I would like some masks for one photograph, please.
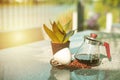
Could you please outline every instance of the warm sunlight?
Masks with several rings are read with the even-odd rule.
[[[19,42],[24,40],[25,42],[24,38],[25,40],[25,34],[21,32],[18,32],[11,37],[16,43],[16,41]]]
[[[24,1],[25,0],[16,0],[16,2],[20,2],[20,3]]]

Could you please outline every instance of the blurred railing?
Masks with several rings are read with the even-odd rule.
[[[67,12],[70,13],[70,10],[71,12],[73,8],[74,10],[74,5],[72,4],[67,5],[65,4],[58,4],[56,5],[55,3],[51,5],[51,3],[49,4],[43,4],[45,3],[37,4],[38,3],[30,4],[29,5],[24,3],[25,4],[18,4],[18,3],[14,5],[14,3],[11,3],[13,5],[8,5],[9,3],[5,3],[7,4],[0,4],[0,32],[3,31],[19,30],[24,29],[32,28],[37,27],[42,27],[43,24],[49,24],[49,20],[53,21],[54,20],[59,19],[57,18],[63,17],[67,19],[69,22],[69,19],[64,16],[61,15],[65,14],[65,16]],[[32,1],[38,1],[36,0],[29,0]],[[61,18],[64,20],[63,23],[64,21],[65,23],[65,19]]]
[[[6,31],[13,30],[17,30],[29,28],[38,27],[42,24],[40,23],[44,23],[45,19],[46,12],[46,8],[41,8],[45,6],[39,7],[41,6],[2,6],[0,9],[0,18],[1,16],[0,23],[0,31]]]

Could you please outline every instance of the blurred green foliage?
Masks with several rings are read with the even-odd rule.
[[[111,7],[120,7],[120,0],[102,0],[103,4],[107,5]]]
[[[97,1],[93,0],[86,0],[84,1],[85,3],[85,8],[86,6],[86,5],[91,6],[93,6],[93,9],[92,10],[96,13],[100,13],[101,15],[98,21],[98,23],[101,27],[99,28],[104,29],[106,25],[106,14],[107,12],[111,12],[113,15],[113,23],[119,23],[120,13],[120,0],[95,0]],[[89,7],[88,9],[86,8],[87,9],[85,14],[85,18],[88,18],[86,17],[89,10]]]
[[[73,4],[78,2],[78,0],[45,0],[46,3],[53,4],[61,4],[59,5],[64,4]]]
[[[50,4],[54,5],[58,5],[61,4],[59,5],[66,4],[75,4],[79,1],[77,0],[26,0],[28,1],[24,0],[20,2],[18,1],[20,0],[10,0],[12,1],[8,0],[0,0],[0,5],[4,5],[2,4],[7,5],[16,5],[14,6],[19,5],[29,5],[30,3],[30,5],[43,4],[44,5],[45,4],[52,5]]]

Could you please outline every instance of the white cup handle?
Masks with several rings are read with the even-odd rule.
[[[53,66],[57,66],[62,65],[62,64],[53,58],[50,60],[50,64]]]

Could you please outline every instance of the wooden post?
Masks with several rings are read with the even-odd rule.
[[[78,21],[77,19],[78,23],[77,21],[78,24],[77,29],[78,33],[79,31],[83,31],[84,30],[83,26],[84,18],[84,7],[81,1],[78,1],[77,8],[78,16]]]
[[[106,18],[106,32],[111,32],[112,24],[112,13],[108,12],[110,13],[107,13]]]

